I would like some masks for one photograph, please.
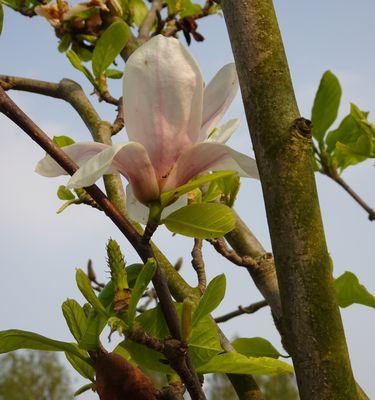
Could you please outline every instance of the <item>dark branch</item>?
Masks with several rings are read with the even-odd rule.
[[[79,166],[72,160],[13,102],[0,86],[0,111],[19,126],[33,140],[40,146],[66,171],[72,176],[77,170]],[[144,263],[150,258],[155,258],[151,246],[143,241],[142,237],[131,224],[96,185],[84,188],[120,230],[128,240],[141,258]],[[164,273],[160,267],[158,266],[153,279],[154,286],[159,298],[162,310],[170,332],[177,342],[181,341],[181,336],[179,319],[173,304]],[[190,368],[191,364],[189,356],[186,352],[184,362],[174,365],[182,370],[175,369],[186,384],[189,392],[194,399],[205,399],[198,377],[194,369]]]
[[[224,238],[220,238],[216,239],[210,239],[208,240],[214,247],[217,252],[230,261],[236,265],[247,268],[251,268],[257,266],[258,262],[253,258],[249,256],[241,256],[232,249],[229,249],[226,243]]]
[[[124,105],[121,97],[118,102],[118,106],[116,119],[115,120],[112,125],[112,135],[114,135],[118,133],[118,132],[122,130],[125,124],[124,113]]]
[[[238,306],[238,310],[236,310],[215,318],[215,322],[218,323],[222,323],[227,321],[238,316],[245,314],[252,314],[259,310],[260,309],[267,306],[269,304],[264,300],[256,303],[254,303],[246,307],[240,306]]]

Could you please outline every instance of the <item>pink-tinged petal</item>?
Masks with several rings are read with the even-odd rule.
[[[207,171],[230,170],[234,170],[238,172],[240,176],[249,177],[257,179],[259,178],[258,172],[255,160],[224,145],[216,143],[210,143],[206,142],[197,144],[181,155],[171,172],[164,185],[162,191],[166,191],[171,190],[186,183],[192,178],[202,173]]]
[[[92,142],[80,142],[62,148],[63,151],[74,161],[80,166],[84,164],[88,160],[97,154],[108,148],[109,146],[104,144]],[[67,175],[67,172],[61,167],[58,164],[53,158],[47,155],[36,164],[35,172],[39,174],[46,177],[56,177],[62,175]]]
[[[209,137],[206,142],[213,142],[217,143],[224,144],[228,141],[233,134],[237,128],[241,120],[237,119],[231,119],[216,129],[214,131]]]
[[[142,143],[148,152],[157,174],[158,179],[167,174],[181,153],[198,140],[201,125],[203,94],[203,79],[198,65],[182,44],[176,38],[167,38],[159,34],[147,42],[135,51],[129,58],[125,66],[123,94],[126,117],[126,129],[130,140]]]
[[[142,224],[146,225],[148,220],[149,214],[149,208],[138,201],[133,192],[131,185],[127,185],[126,190],[126,194],[127,210],[129,218],[133,220]],[[188,201],[187,196],[188,195],[184,195],[179,198],[173,203],[165,208],[162,212],[161,217],[162,219],[167,217],[168,215],[182,207],[186,206]]]
[[[71,178],[67,186],[73,188],[87,187],[93,184],[103,175],[110,173],[118,172],[125,176],[132,186],[135,195],[139,201],[146,204],[159,198],[159,189],[154,170],[145,148],[140,143],[132,142],[122,144],[117,144],[110,147],[88,160]]]
[[[203,109],[202,125],[200,139],[204,140],[207,136],[217,124],[229,107],[237,93],[239,86],[235,63],[224,65],[209,83],[204,90]]]

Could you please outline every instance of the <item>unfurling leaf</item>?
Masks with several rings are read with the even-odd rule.
[[[194,304],[189,298],[185,298],[182,305],[181,326],[182,340],[184,343],[188,343],[190,339],[191,335],[192,327],[192,313]]]
[[[164,219],[162,221],[170,231],[191,237],[203,239],[223,237],[227,233],[233,230],[235,226],[236,218],[233,211],[228,207],[222,204],[208,203],[204,203],[200,204],[191,204],[180,209],[172,213]]]
[[[361,304],[370,307],[375,308],[375,296],[368,292],[368,291],[359,281],[355,274],[347,271],[335,280],[335,288],[336,294],[340,307],[344,308],[349,306],[353,304]]]
[[[68,136],[64,135],[60,135],[62,136],[54,136],[52,140],[58,147],[62,148],[69,145],[74,144],[75,142],[73,139]]]
[[[75,199],[75,197],[73,193],[65,186],[64,185],[60,185],[57,191],[57,195],[60,200],[71,200]]]
[[[82,338],[83,334],[87,328],[87,318],[84,312],[82,307],[78,303],[78,302],[73,299],[68,299],[62,304],[62,308],[63,314],[70,331],[77,342]]]
[[[125,46],[131,35],[130,28],[125,22],[118,20],[113,23],[106,29],[97,42],[92,57],[92,65],[94,74],[97,78],[105,72]]]
[[[78,287],[82,294],[86,299],[93,307],[97,312],[104,316],[108,315],[107,314],[106,310],[101,302],[95,294],[92,288],[89,279],[82,269],[77,269],[76,274],[76,282]]]
[[[208,285],[195,310],[193,317],[193,327],[197,324],[201,318],[209,314],[219,306],[224,297],[226,288],[226,279],[224,274],[221,274],[213,279]]]
[[[312,122],[312,133],[315,139],[321,142],[323,139],[326,132],[333,123],[337,117],[342,92],[340,84],[336,76],[330,71],[326,71],[322,78],[313,104],[311,120]]]
[[[143,293],[147,287],[153,277],[157,267],[156,261],[150,257],[146,263],[136,279],[134,286],[129,303],[127,314],[128,325],[131,327],[133,323],[135,316],[136,311],[136,307]]]

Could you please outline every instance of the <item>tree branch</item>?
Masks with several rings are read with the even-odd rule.
[[[214,319],[216,323],[221,323],[229,321],[231,319],[244,314],[252,314],[256,312],[260,309],[269,305],[268,304],[265,300],[256,303],[254,303],[246,307],[240,306],[238,306],[238,310],[233,311],[218,317]]]
[[[198,282],[198,286],[197,286],[201,293],[203,293],[206,288],[207,281],[206,276],[205,270],[205,266],[202,254],[202,239],[198,239],[194,238],[194,244],[193,249],[191,253],[192,259],[192,265],[197,274]]]
[[[71,175],[75,173],[78,167],[30,118],[10,99],[2,88],[0,88],[0,110],[23,130],[38,144],[63,168]],[[129,241],[143,261],[146,262],[150,258],[155,258],[151,246],[143,241],[141,237],[131,224],[111,202],[95,184],[85,189],[98,204]],[[158,266],[153,279],[154,286],[159,298],[161,307],[171,334],[177,342],[181,340],[181,336],[179,319],[173,304],[164,274],[162,269]],[[182,368],[176,370],[185,382],[189,392],[193,399],[206,399],[195,370],[191,368],[190,356],[186,352],[184,364],[176,364],[176,368]]]
[[[157,18],[158,13],[162,10],[164,4],[163,0],[153,0],[152,3],[151,7],[147,15],[141,25],[139,29],[139,32],[138,39],[145,41],[148,39],[154,24]]]
[[[359,399],[352,372],[341,319],[335,295],[329,259],[320,212],[311,159],[311,136],[309,122],[300,118],[285,54],[272,0],[222,0],[221,2],[233,49],[244,103],[262,184],[280,291],[288,352],[292,355],[297,377],[301,400]]]

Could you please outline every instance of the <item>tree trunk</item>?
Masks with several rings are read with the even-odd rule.
[[[349,400],[358,398],[349,358],[341,319],[334,291],[330,259],[325,240],[312,165],[311,133],[309,121],[300,118],[291,81],[289,70],[273,6],[272,0],[222,0],[222,6],[234,53],[245,108],[261,179],[279,284],[287,349],[293,358],[300,394],[302,400]]]

